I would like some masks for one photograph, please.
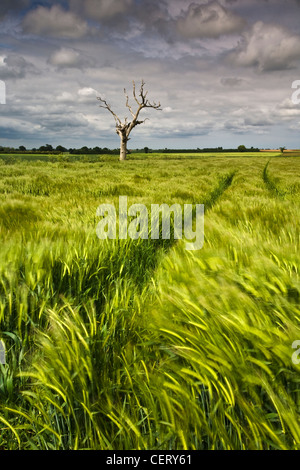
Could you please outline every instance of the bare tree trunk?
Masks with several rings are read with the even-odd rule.
[[[121,141],[120,142],[120,161],[122,161],[126,160],[127,152],[127,141],[126,137],[122,134],[120,136]]]
[[[133,80],[133,96],[138,106],[136,113],[133,109],[129,103],[129,98],[124,88],[124,92],[126,97],[126,106],[129,110],[133,118],[131,122],[128,122],[128,118],[126,116],[123,124],[120,119],[113,111],[110,106],[104,98],[98,97],[97,98],[102,104],[99,106],[106,109],[113,115],[116,125],[116,131],[120,138],[120,161],[126,160],[127,152],[127,143],[129,139],[129,135],[134,127],[145,122],[145,120],[139,122],[138,118],[140,111],[144,108],[152,108],[158,110],[162,110],[160,103],[151,103],[147,98],[147,92],[144,91],[145,82],[142,80],[140,91],[140,100],[137,98],[136,93],[135,83]]]

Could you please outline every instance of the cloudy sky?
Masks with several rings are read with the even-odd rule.
[[[145,109],[142,116],[150,119],[133,130],[128,148],[193,148],[214,147],[235,148],[240,144],[263,148],[300,148],[300,104],[296,104],[292,98],[292,83],[300,79],[300,0],[59,0],[55,1],[17,0],[0,0],[0,80],[6,84],[6,104],[0,104],[0,145],[38,147],[47,143],[69,147],[94,146],[117,148],[119,144],[112,115],[100,107],[96,96],[103,96],[122,119],[127,115],[123,88],[131,93],[133,79],[138,84],[144,78],[149,99],[161,103],[162,111]]]

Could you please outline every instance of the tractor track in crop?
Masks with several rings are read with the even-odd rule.
[[[271,160],[269,160],[265,166],[262,173],[262,176],[264,183],[270,194],[281,199],[285,198],[285,192],[278,188],[272,177],[269,175],[268,171],[268,167]]]

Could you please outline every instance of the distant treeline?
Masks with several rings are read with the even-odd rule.
[[[59,145],[55,148],[48,144],[39,148],[26,149],[28,148],[21,146],[18,148],[8,147],[4,147],[0,146],[0,153],[9,154],[23,153],[26,154],[47,154],[58,155],[64,153],[80,155],[94,154],[108,154],[117,155],[120,153],[120,149],[112,149],[96,147],[93,148],[83,147],[79,149],[73,148],[68,149]]]
[[[261,150],[258,148],[253,148],[255,147],[247,148],[244,146],[239,146],[238,148],[230,149],[225,149],[222,147],[213,148],[209,148],[185,149],[170,149],[164,148],[166,149],[153,150],[154,151],[153,152],[160,153],[213,153],[211,152],[217,153],[222,152],[226,153],[239,152],[243,152],[247,151],[254,152],[258,152]],[[152,152],[152,151],[149,148],[149,152]]]
[[[95,154],[99,155],[104,154],[118,155],[120,153],[120,149],[110,149],[106,147],[102,148],[99,147],[89,148],[85,146],[81,148],[70,148],[68,149],[60,145],[54,148],[49,144],[36,148],[28,149],[24,146],[20,146],[17,148],[0,146],[0,153],[11,154],[17,153],[32,154],[59,154],[64,153],[80,155],[88,155]],[[237,148],[231,149],[223,149],[223,147],[195,149],[169,149],[167,148],[154,150],[147,147],[139,149],[132,149],[128,150],[128,153],[203,153],[222,152],[227,153],[248,151],[255,152],[259,152],[260,148],[247,148],[243,145],[241,145]]]

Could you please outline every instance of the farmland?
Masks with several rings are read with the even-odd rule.
[[[134,449],[198,450],[233,449],[300,449],[300,364],[292,360],[294,341],[300,340],[299,278],[300,210],[300,159],[297,153],[280,155],[275,152],[266,154],[135,154],[122,164],[112,156],[90,156],[85,158],[0,156],[0,337],[6,345],[6,363],[0,366],[0,449],[75,449],[125,450]],[[205,204],[205,243],[200,251],[186,251],[182,240],[98,240],[96,209],[102,203],[118,204],[119,195],[127,195],[129,204]]]

